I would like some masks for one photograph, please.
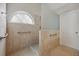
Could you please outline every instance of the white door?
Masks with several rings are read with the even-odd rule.
[[[5,16],[6,10],[6,4],[0,3],[0,38],[3,37],[5,37],[6,30],[6,14]],[[4,56],[5,54],[6,41],[6,39],[4,38],[5,39],[0,39],[0,56]]]
[[[79,50],[79,40],[77,32],[79,31],[78,29],[79,29],[78,25],[79,23],[76,22],[78,22],[78,18],[77,15],[78,17],[77,10],[73,10],[75,11],[69,11],[71,12],[64,13],[61,15],[60,16],[60,34],[61,38],[60,41],[61,39],[60,43],[63,45],[65,45]]]
[[[75,25],[76,23],[76,28],[75,37],[76,43],[75,41],[75,46],[79,51],[79,9],[77,10],[76,11],[77,19]]]

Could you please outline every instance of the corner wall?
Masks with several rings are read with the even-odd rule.
[[[41,16],[42,14],[41,19],[42,29],[45,30],[59,30],[59,28],[60,24],[59,26],[60,20],[59,19],[59,15],[58,15],[49,8],[46,4],[42,4],[42,7]]]

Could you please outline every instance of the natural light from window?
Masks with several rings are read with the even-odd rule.
[[[18,12],[14,15],[13,16],[11,20],[11,23],[17,23],[30,24],[34,24],[34,21],[31,15],[25,12],[21,12],[23,11],[19,12]]]

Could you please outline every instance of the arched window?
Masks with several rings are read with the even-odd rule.
[[[32,16],[28,13],[23,11],[19,11],[15,13],[12,17],[10,22],[13,23],[17,23],[30,24],[34,24],[34,20]]]

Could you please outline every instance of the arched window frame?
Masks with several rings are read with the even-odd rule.
[[[16,11],[18,12],[14,12],[11,16],[10,21],[10,23],[21,23],[21,22],[18,21],[14,22],[12,20],[12,18],[16,16],[18,14],[24,14],[29,17],[30,17],[30,18],[32,22],[33,23],[23,22],[25,23],[22,22],[22,24],[29,24],[34,25],[35,24],[34,19],[31,14],[27,13],[29,12],[21,11]]]

